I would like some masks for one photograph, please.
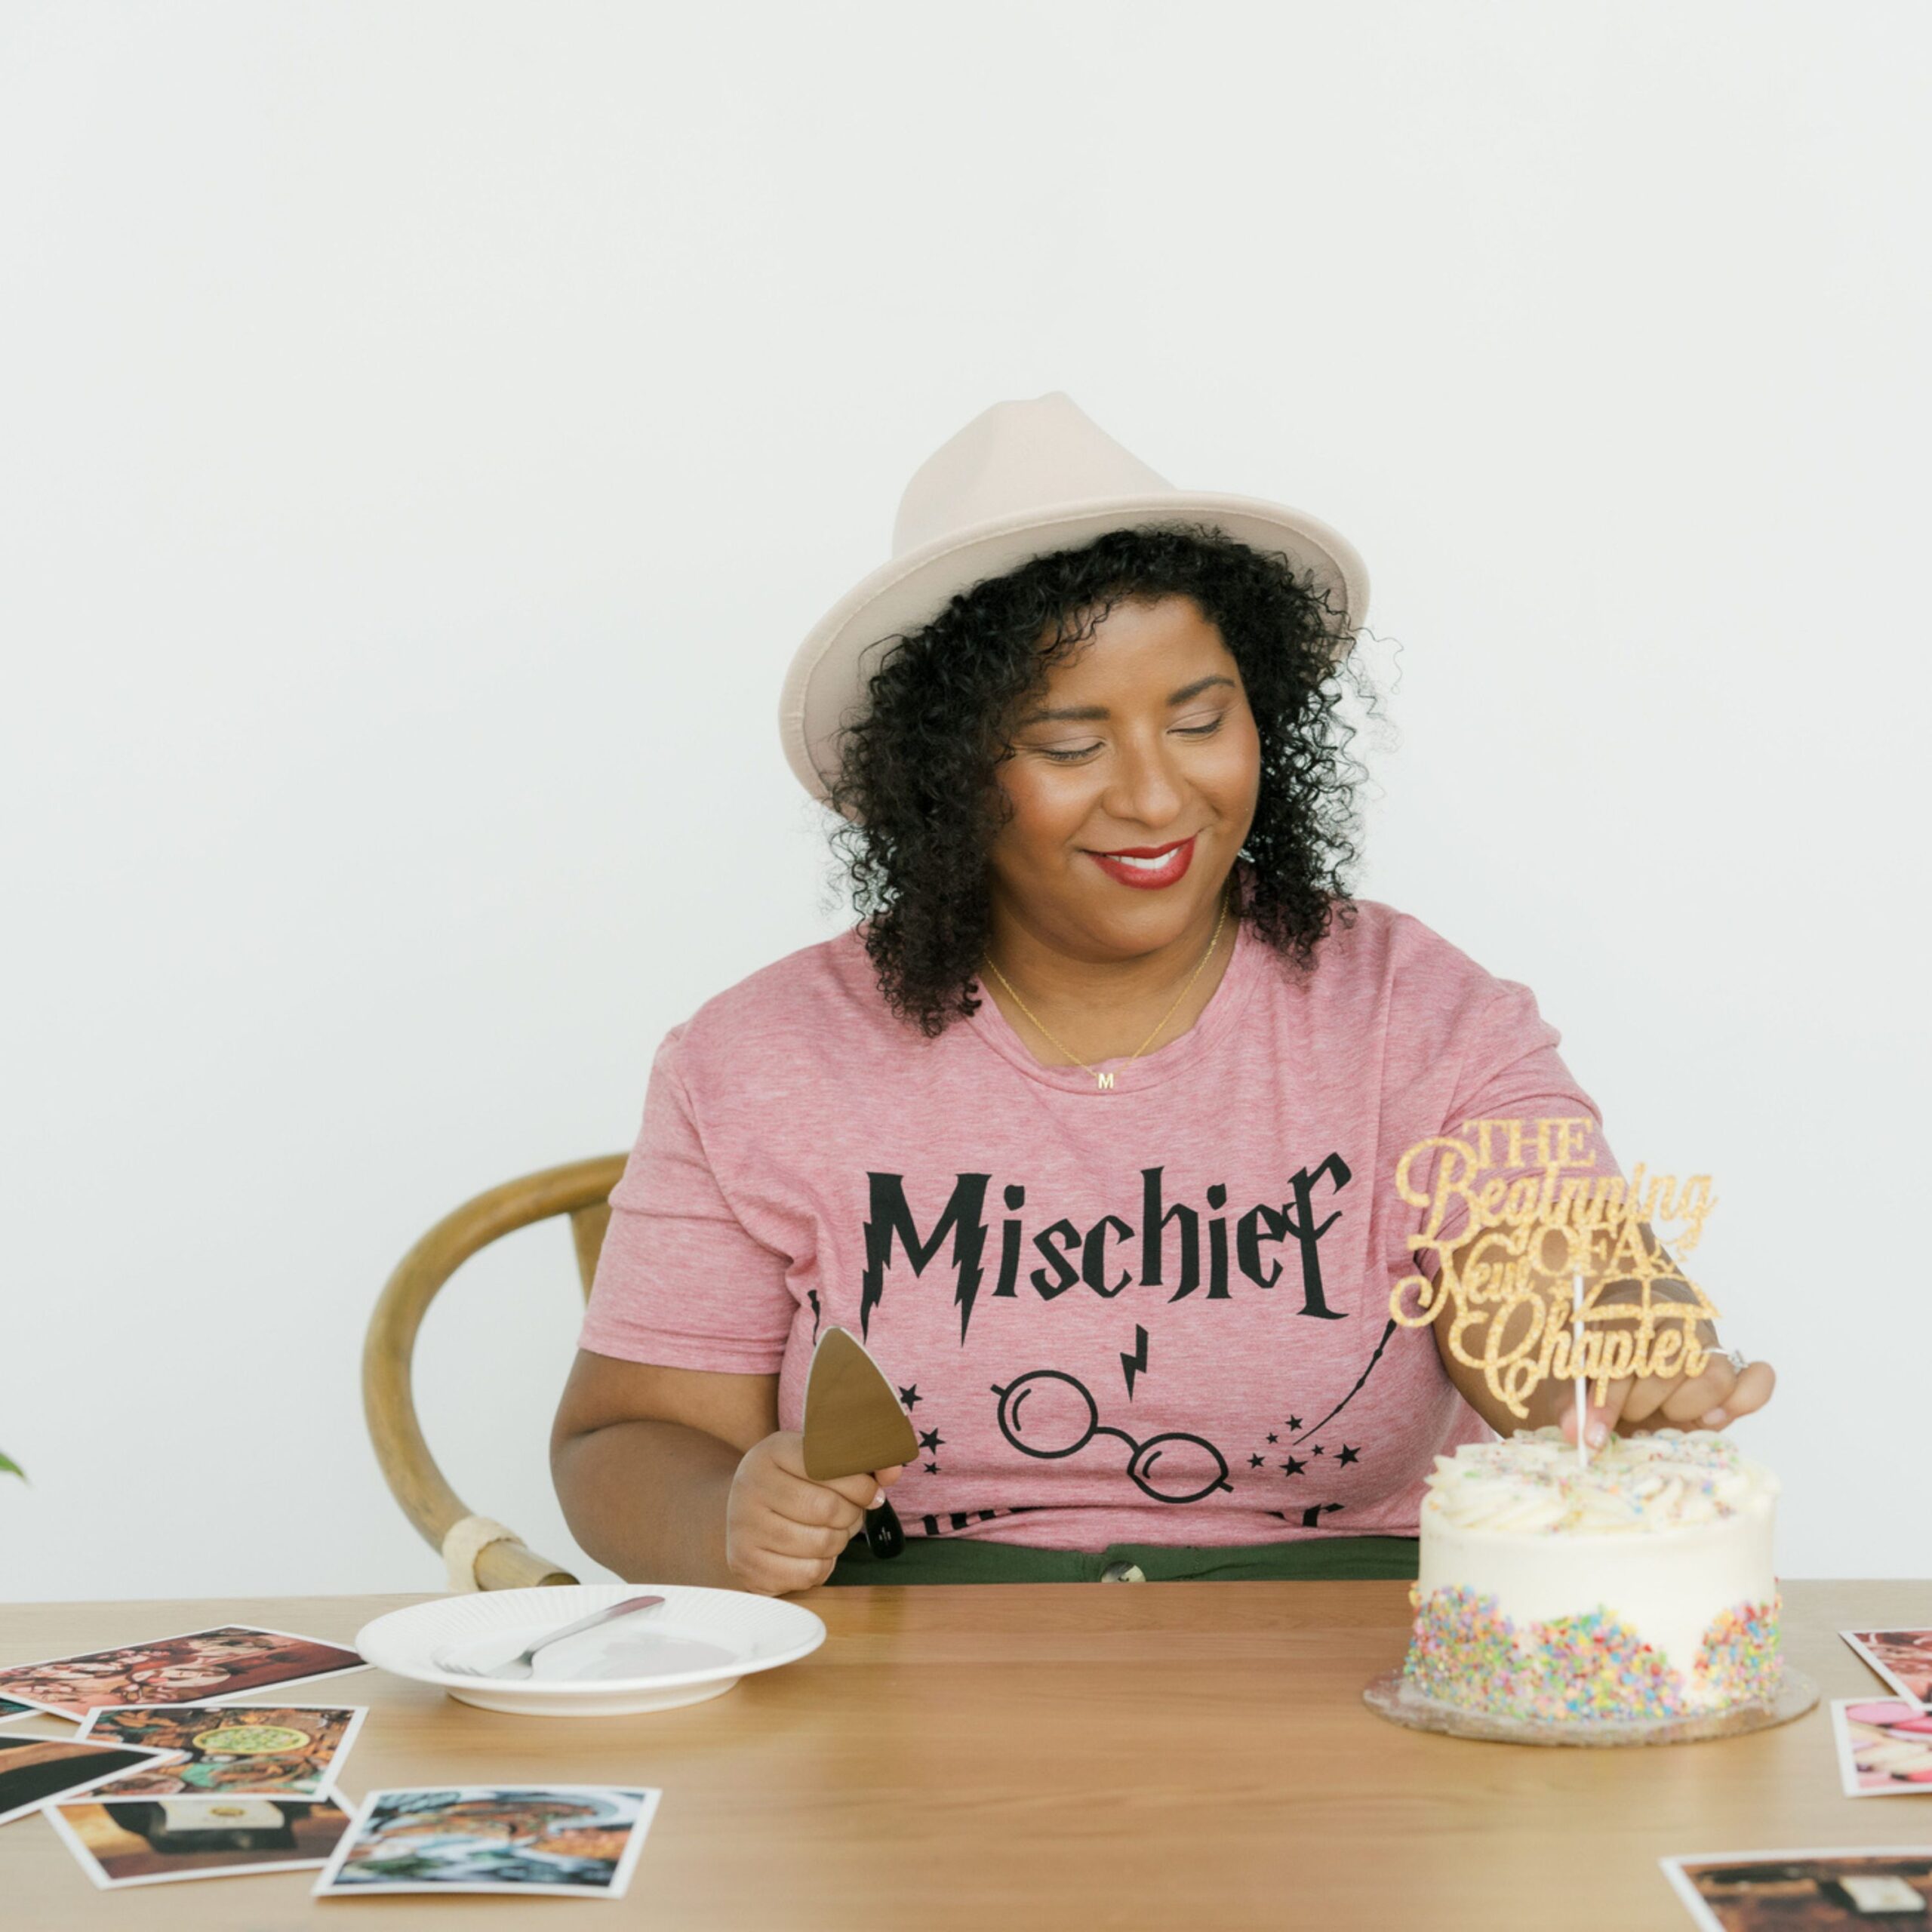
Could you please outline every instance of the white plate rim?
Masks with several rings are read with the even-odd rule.
[[[435,1614],[448,1604],[472,1601],[473,1595],[438,1596],[383,1614],[363,1626],[353,1638],[354,1647],[368,1664],[404,1678],[457,1690],[487,1689],[494,1694],[595,1697],[678,1687],[740,1678],[795,1662],[820,1647],[828,1635],[824,1622],[804,1606],[783,1599],[706,1586],[642,1583],[558,1586],[538,1586],[487,1594],[506,1607],[512,1599],[540,1598],[553,1601],[568,1590],[597,1592],[608,1604],[654,1591],[688,1597],[746,1598],[807,1621],[797,1644],[780,1652],[682,1671],[660,1672],[641,1677],[582,1680],[497,1678],[441,1671],[411,1657],[399,1660],[386,1644],[401,1626],[434,1622]],[[580,1615],[605,1606],[593,1598],[579,1598]]]

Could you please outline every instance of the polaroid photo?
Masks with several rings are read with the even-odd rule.
[[[1666,1878],[1701,1932],[1752,1932],[1772,1922],[1811,1932],[1866,1932],[1874,1927],[1921,1925],[1932,1912],[1932,1847],[1758,1851],[1672,1857],[1659,1861]]]
[[[78,1734],[83,1738],[115,1742],[171,1752],[175,1761],[116,1777],[97,1797],[254,1795],[314,1798],[328,1795],[367,1712],[365,1707],[249,1705],[137,1706],[100,1708],[91,1712]]]
[[[171,1754],[111,1741],[88,1742],[75,1737],[50,1737],[0,1733],[0,1825],[55,1800],[88,1791],[120,1774],[166,1762]]]
[[[17,1716],[47,1715],[36,1707],[8,1698],[0,1697],[0,1723]]]
[[[1866,1629],[1841,1631],[1841,1637],[1883,1681],[1900,1695],[1924,1706],[1932,1706],[1932,1629],[1880,1630]]]
[[[1915,1702],[1903,1699],[1833,1700],[1831,1711],[1841,1786],[1845,1795],[1853,1797],[1903,1795],[1932,1796],[1932,1712]]]
[[[348,1829],[349,1816],[338,1798],[316,1801],[248,1797],[202,1798],[93,1801],[48,1806],[45,1815],[95,1884],[103,1889],[297,1869],[321,1866]]]
[[[380,1789],[371,1792],[312,1890],[318,1898],[408,1893],[497,1893],[618,1898],[624,1894],[660,1798],[657,1789],[532,1784]]]
[[[260,1690],[306,1682],[367,1667],[358,1652],[342,1645],[257,1626],[232,1624],[149,1641],[0,1669],[0,1695],[45,1712],[78,1720],[94,1709],[140,1704],[215,1703]]]

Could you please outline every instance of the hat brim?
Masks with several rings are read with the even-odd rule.
[[[1235,540],[1263,551],[1280,551],[1343,608],[1345,632],[1352,638],[1365,617],[1370,592],[1366,565],[1352,544],[1322,521],[1287,506],[1244,496],[1169,491],[1062,505],[1048,515],[1021,514],[987,522],[894,558],[861,580],[814,626],[794,656],[781,696],[779,724],[787,761],[805,789],[823,802],[838,769],[838,737],[860,712],[875,659],[897,638],[924,627],[958,594],[1046,552],[1076,546],[1109,531],[1177,521],[1214,523]]]

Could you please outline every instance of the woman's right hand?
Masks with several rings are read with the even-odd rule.
[[[815,1481],[804,1473],[801,1433],[780,1430],[764,1438],[743,1454],[734,1478],[726,1503],[726,1561],[736,1584],[748,1590],[777,1596],[823,1583],[869,1509],[901,1474],[901,1466],[826,1481]]]

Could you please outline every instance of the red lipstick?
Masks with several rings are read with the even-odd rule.
[[[1196,835],[1158,847],[1123,848],[1106,852],[1090,851],[1087,854],[1108,876],[1126,885],[1143,890],[1159,889],[1177,883],[1188,871],[1193,854]]]

